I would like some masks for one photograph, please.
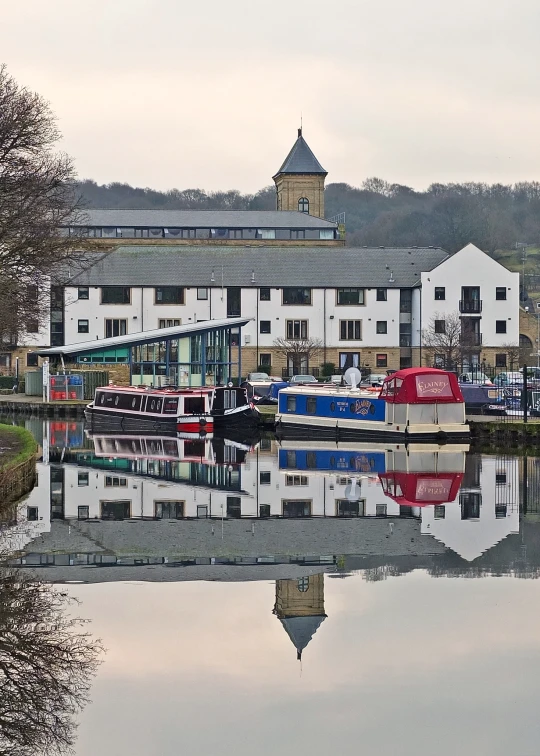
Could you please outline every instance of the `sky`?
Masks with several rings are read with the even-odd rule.
[[[72,586],[68,589],[81,600],[76,613],[92,621],[86,629],[102,640],[107,650],[91,691],[92,702],[82,712],[75,755],[174,756],[182,753],[272,756],[375,754],[379,756],[452,756],[459,754],[537,756],[539,734],[537,696],[540,667],[539,606],[540,581],[501,577],[477,579],[431,578],[421,571],[379,582],[366,582],[358,574],[341,581],[325,576],[325,611],[327,616],[304,651],[300,666],[293,645],[273,611],[275,583],[112,583]]]
[[[191,2],[172,0],[27,0],[3,5],[0,32],[0,59],[19,83],[39,92],[51,103],[64,136],[61,147],[73,156],[79,177],[103,183],[117,181],[164,190],[169,188],[236,189],[249,193],[268,185],[292,145],[302,116],[305,138],[329,174],[327,181],[359,185],[370,175],[422,189],[434,182],[466,181],[511,182],[540,179],[540,97],[540,58],[537,53],[540,4],[535,0],[453,0],[444,4],[426,0],[333,0],[275,0],[269,4],[243,0]]]

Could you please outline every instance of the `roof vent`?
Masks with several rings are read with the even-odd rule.
[[[390,272],[389,283],[394,283],[395,281],[393,271]]]
[[[255,283],[255,272],[256,271],[252,270],[251,279],[251,283]]]
[[[212,269],[210,281],[213,282],[215,282],[215,274],[214,269]]]

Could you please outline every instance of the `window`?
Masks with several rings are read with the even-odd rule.
[[[377,354],[376,357],[376,366],[378,367],[382,367],[386,368],[387,366],[387,354]]]
[[[307,397],[306,402],[306,410],[307,414],[316,414],[317,410],[317,398],[315,397]]]
[[[38,333],[39,329],[39,322],[36,320],[28,320],[26,324],[26,329],[27,333]]]
[[[31,507],[27,507],[27,520],[30,521],[38,521],[39,519],[39,511],[38,507],[29,506]]]
[[[337,517],[361,517],[365,515],[365,499],[352,500],[346,499],[337,499],[336,501]]]
[[[89,298],[89,287],[79,287],[78,290],[78,299],[81,300],[88,300]]]
[[[184,305],[184,288],[175,286],[155,287],[155,304],[167,304]]]
[[[241,518],[241,498],[239,497],[227,496],[226,504],[227,510],[227,517],[236,518]]]
[[[296,396],[287,396],[286,399],[286,407],[288,412],[296,412]]]
[[[376,300],[379,301],[387,301],[387,289],[385,288],[377,288],[376,295]]]
[[[260,366],[271,367],[271,354],[269,353],[261,353],[259,356],[259,362]]]
[[[127,331],[127,319],[105,319],[105,337],[108,338],[121,335],[126,335]]]
[[[324,229],[319,231],[319,239],[322,240],[333,240],[335,237],[334,229]]]
[[[364,305],[364,289],[358,288],[341,288],[336,290],[336,305]]]
[[[506,287],[496,287],[496,300],[506,300],[507,298],[507,291]]]
[[[274,239],[276,238],[276,234],[275,229],[259,229],[257,232],[257,238],[264,239],[262,240]]]
[[[164,500],[162,501],[154,501],[154,510],[156,519],[179,519],[183,518],[184,512],[184,501],[178,501]]]
[[[270,334],[271,332],[271,321],[267,320],[263,320],[265,321],[260,321],[260,333],[263,334]]]
[[[304,475],[285,475],[285,486],[308,486],[308,477]]]
[[[340,340],[361,340],[361,320],[340,320]]]
[[[446,330],[445,324],[445,320],[435,320],[434,323],[434,332],[437,333],[441,334],[445,334]]]
[[[377,321],[376,324],[376,333],[379,334],[387,334],[387,321]]]
[[[85,333],[85,334],[89,333],[89,320],[87,319],[79,319],[78,322],[78,333]]]
[[[84,486],[88,486],[89,484],[89,473],[87,472],[79,472],[78,475],[78,485],[79,487]]]
[[[434,294],[434,296],[435,300],[439,300],[440,301],[445,300],[445,287],[435,287]]]
[[[507,514],[507,505],[505,504],[496,504],[495,507],[495,515],[496,519],[506,518]]]
[[[286,320],[286,339],[308,339],[308,320]]]
[[[259,510],[259,516],[262,518],[266,518],[271,516],[271,512],[270,505],[268,504],[263,504],[265,505],[260,505]]]
[[[291,239],[294,240],[298,240],[305,239],[305,231],[306,230],[303,229],[299,230],[291,230],[290,235],[291,233]]]
[[[298,204],[298,211],[300,212],[309,214],[309,201],[307,198],[303,197],[299,199]]]
[[[26,366],[29,367],[37,367],[39,363],[38,360],[38,355],[35,353],[27,353],[26,358]]]
[[[78,519],[81,520],[88,520],[89,518],[89,506],[78,506]]]
[[[105,487],[127,487],[127,479],[116,476],[105,476]]]
[[[283,500],[283,517],[289,517],[293,518],[300,517],[307,517],[311,516],[311,500]]]
[[[261,287],[259,290],[259,300],[262,301],[270,301],[271,299],[271,291],[270,287]]]
[[[173,327],[181,325],[181,319],[159,319],[158,322],[158,326],[160,329],[165,328]]]
[[[271,472],[269,471],[261,471],[259,476],[260,478],[260,485],[270,485],[271,481]]]
[[[387,515],[387,505],[383,503],[384,504],[376,504],[376,516],[379,517],[386,517]]]
[[[130,287],[114,286],[101,287],[101,304],[130,304]]]
[[[496,367],[506,367],[507,363],[507,357],[506,353],[497,353],[495,356],[495,363]]]
[[[289,287],[284,287],[282,296],[284,305],[311,305],[312,301],[311,292],[311,288]]]
[[[507,322],[504,320],[497,320],[496,323],[496,333],[501,334],[505,334],[507,331]]]
[[[197,288],[197,300],[207,300],[208,298],[208,289],[203,287],[204,288]]]
[[[437,519],[445,519],[445,506],[443,505],[435,505],[434,508],[434,518]]]
[[[507,476],[506,472],[496,472],[495,479],[496,485],[506,485],[507,481]]]

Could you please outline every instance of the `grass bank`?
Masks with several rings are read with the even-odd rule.
[[[0,424],[0,472],[4,472],[24,462],[36,454],[36,443],[31,433],[24,428],[16,426]]]

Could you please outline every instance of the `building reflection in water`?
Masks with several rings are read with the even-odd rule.
[[[146,579],[199,579],[212,566],[217,580],[229,565],[241,566],[242,579],[299,579],[308,569],[343,574],[361,568],[369,575],[394,574],[424,567],[435,574],[446,569],[455,574],[474,568],[472,572],[518,570],[525,559],[534,570],[540,558],[524,541],[524,532],[532,522],[535,497],[528,495],[528,521],[520,523],[520,496],[536,484],[537,461],[508,456],[467,454],[467,446],[344,444],[337,445],[302,442],[281,444],[264,437],[256,447],[227,440],[140,436],[85,436],[81,423],[29,421],[43,448],[38,485],[18,513],[19,526],[11,531],[16,547],[25,552],[17,562],[21,566],[56,567],[55,579],[109,580],[129,578],[139,573]],[[529,471],[526,487],[520,482],[524,468]],[[95,571],[96,567],[118,568],[119,572]],[[190,568],[172,576],[172,567]]]
[[[298,660],[302,660],[302,653],[326,617],[324,606],[324,573],[301,577],[296,580],[276,580],[276,597],[274,609],[274,613],[280,621],[296,650]]]

